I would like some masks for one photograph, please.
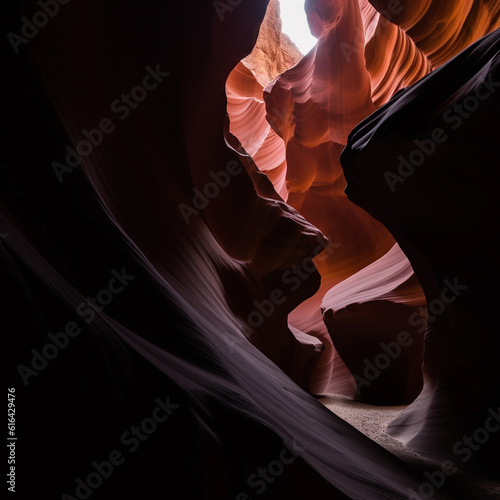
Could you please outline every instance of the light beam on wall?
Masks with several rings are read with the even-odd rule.
[[[310,32],[304,8],[304,0],[279,0],[280,5],[282,24],[282,31],[289,36],[296,45],[302,54],[308,53],[316,43],[317,39],[312,36]]]

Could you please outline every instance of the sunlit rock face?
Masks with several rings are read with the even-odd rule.
[[[272,0],[269,4],[253,51],[236,66],[229,76],[226,83],[227,106],[230,117],[230,132],[236,136],[245,150],[250,155],[260,171],[265,173],[282,199],[286,201],[288,196],[285,182],[286,160],[285,162],[286,151],[284,143],[267,121],[263,96],[263,88],[270,82],[299,61],[302,56],[289,37],[281,32],[281,23],[278,0]]]
[[[263,92],[249,68],[240,63],[231,74],[227,82],[228,110],[232,131],[241,141],[247,152],[253,156],[259,169],[268,175],[278,194],[330,238],[331,246],[321,260],[315,260],[322,277],[321,287],[314,297],[300,305],[290,316],[291,324],[303,331],[317,336],[325,347],[310,386],[314,392],[334,391],[353,396],[355,384],[333,346],[321,312],[330,310],[335,306],[322,300],[331,288],[384,256],[395,245],[392,236],[381,224],[347,199],[344,192],[346,183],[340,163],[340,154],[347,141],[348,134],[357,123],[374,111],[379,103],[389,98],[404,84],[412,83],[431,70],[428,62],[401,29],[387,22],[366,2],[359,5],[355,2],[308,2],[306,9],[312,33],[319,38],[317,46],[296,64],[266,86]],[[374,57],[369,58],[369,50],[382,45],[385,54],[392,54],[399,35],[406,44],[398,57],[386,57],[388,63],[377,65]],[[379,270],[368,278],[373,288],[388,272],[387,263],[381,260]],[[399,65],[399,74],[397,78],[392,74],[399,58],[407,58],[412,62],[406,68]],[[416,281],[413,286],[418,306],[426,303]],[[409,277],[413,273],[403,254],[400,261],[405,262]],[[406,53],[413,49],[418,64]],[[397,288],[401,283],[394,281],[388,287]],[[364,37],[365,28],[370,37]]]
[[[498,413],[500,378],[498,320],[496,301],[498,294],[498,258],[496,250],[499,240],[499,231],[490,229],[488,220],[496,220],[499,216],[495,182],[499,153],[496,123],[500,106],[500,30],[496,30],[471,46],[429,76],[403,92],[355,128],[342,155],[342,162],[348,183],[347,195],[382,221],[390,229],[410,259],[425,292],[428,304],[428,318],[424,355],[425,386],[420,396],[389,428],[390,433],[421,454],[442,458],[452,458],[461,452],[460,439],[483,427],[491,414]],[[493,467],[490,461],[498,444],[498,439],[490,435],[483,447],[473,444],[475,455],[466,461],[466,466]]]
[[[387,207],[383,188],[384,172],[419,133],[424,133],[441,103],[458,98],[454,91],[470,90],[487,77],[487,58],[474,65],[474,58],[423,80],[429,89],[419,100],[418,88],[397,96],[397,92],[430,72],[436,62],[421,37],[406,33],[404,24],[387,24],[368,2],[306,2],[312,32],[319,38],[317,46],[298,62],[296,50],[277,31],[277,20],[265,24],[261,41],[257,40],[268,2],[252,0],[218,10],[219,2],[129,2],[105,4],[96,0],[72,0],[28,47],[69,142],[75,148],[107,116],[116,128],[76,166],[59,171],[64,183],[69,175],[90,189],[119,238],[120,248],[130,253],[154,286],[151,297],[171,301],[182,314],[182,327],[160,309],[154,326],[124,307],[98,315],[93,327],[102,338],[117,338],[190,396],[204,430],[221,449],[229,440],[211,429],[212,401],[286,439],[302,442],[301,456],[315,469],[315,480],[326,479],[328,498],[408,498],[408,488],[417,489],[423,478],[322,407],[309,395],[334,391],[380,404],[409,402],[418,392],[422,374],[415,369],[426,316],[421,282],[429,304],[441,294],[441,279],[463,278],[475,295],[454,303],[453,312],[439,316],[425,339],[426,406],[409,406],[408,420],[394,426],[415,449],[425,450],[427,436],[446,435],[434,422],[453,407],[479,364],[465,348],[472,337],[480,353],[495,354],[490,317],[484,320],[492,280],[495,248],[475,220],[491,220],[492,183],[477,173],[493,165],[494,128],[484,106],[468,129],[460,129],[436,158],[436,171],[419,178],[419,190],[407,190],[401,202]],[[7,212],[10,251],[72,311],[89,291],[79,272],[57,273],[57,257],[35,237],[29,238],[20,220]],[[353,376],[362,373],[363,361],[377,358],[384,346],[396,342],[403,348],[386,379],[373,380],[368,393]],[[475,413],[477,396],[485,407],[497,373],[488,358],[464,396]],[[153,72],[157,86],[124,116],[113,113],[112,103],[142,83]],[[401,105],[405,117],[391,133],[379,126],[382,154],[370,132],[353,142],[347,138],[360,121],[368,127],[383,115],[386,127]],[[350,200],[345,194],[346,180],[339,157],[346,144],[353,153],[368,143],[358,160],[346,156]],[[413,318],[412,343],[399,337],[406,312]],[[446,187],[450,176],[463,188],[458,217],[454,212],[456,190]],[[448,391],[441,410],[435,397],[437,384]],[[244,457],[237,471],[245,483],[248,464]],[[469,34],[476,21],[472,15],[459,33]],[[466,145],[484,143],[485,148],[455,148],[464,136]],[[362,354],[352,339],[368,339]],[[229,478],[225,485],[234,497],[239,491]],[[452,239],[442,229],[453,223]],[[470,229],[463,245],[462,223]],[[270,50],[272,40],[285,51]],[[334,352],[335,341],[346,362]],[[78,263],[68,262],[67,267],[78,271]],[[416,23],[423,13],[412,11]],[[435,497],[450,498],[444,490]]]
[[[289,316],[291,325],[320,339],[325,348],[309,383],[313,392],[338,392],[356,398],[356,384],[342,358],[356,358],[356,354],[343,349],[344,356],[337,355],[335,347],[343,337],[341,321],[333,322],[333,314],[351,303],[386,300],[387,311],[395,302],[409,307],[406,328],[412,330],[420,346],[424,330],[408,324],[413,313],[422,315],[425,298],[409,262],[386,228],[345,196],[346,183],[339,157],[354,126],[390,100],[398,91],[415,83],[473,42],[499,25],[498,7],[490,2],[456,2],[452,5],[436,2],[387,2],[313,0],[304,2],[311,33],[319,39],[317,45],[297,63],[261,89],[263,77],[242,62],[235,68],[227,81],[228,111],[232,131],[255,161],[258,168],[268,176],[278,194],[330,239],[329,251],[315,262],[322,277],[321,286],[314,296],[298,306]],[[350,332],[350,336],[370,336],[369,320],[362,324],[363,309],[359,309],[357,333]],[[348,278],[350,283],[363,282],[369,294],[359,297],[350,286],[336,286]],[[417,395],[422,383],[421,379],[412,383],[411,397],[394,398],[393,402],[407,402]],[[395,261],[404,268],[405,278],[397,277],[394,272]],[[453,21],[441,23],[446,8],[451,9]],[[380,351],[380,344],[375,342],[371,356],[375,357]],[[404,328],[403,322],[395,318],[393,328]],[[276,38],[269,29],[261,37]]]
[[[402,0],[398,2],[383,0],[369,0],[381,15],[404,30],[426,56],[435,69],[459,53],[471,44],[483,36],[500,27],[500,18],[498,2],[494,0],[445,0],[441,1],[425,0],[418,2],[411,0]]]
[[[264,19],[260,27],[258,38],[252,51],[248,56],[243,59],[243,63],[250,69],[260,83],[264,86],[295,64],[301,59],[302,55],[289,36],[283,33],[280,12],[279,0],[270,0],[266,12]]]

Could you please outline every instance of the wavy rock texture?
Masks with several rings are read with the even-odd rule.
[[[316,263],[322,276],[321,288],[313,298],[300,305],[289,318],[292,325],[319,338],[325,347],[310,387],[313,392],[335,392],[353,396],[353,381],[334,349],[320,310],[323,297],[331,287],[379,259],[393,247],[395,241],[383,226],[348,200],[344,194],[345,182],[339,158],[348,134],[355,124],[375,110],[375,104],[387,99],[404,84],[412,83],[431,70],[428,62],[401,29],[387,22],[366,2],[359,5],[355,2],[309,2],[306,7],[312,33],[319,37],[318,45],[297,64],[268,85],[263,92],[267,116],[265,122],[261,86],[253,82],[258,78],[240,62],[227,81],[228,112],[232,125],[231,131],[239,138],[246,151],[253,156],[259,169],[267,174],[281,197],[296,208],[331,240],[330,253]],[[376,64],[375,49],[390,55],[384,64]],[[420,292],[420,305],[426,303]],[[399,60],[406,60],[406,66],[400,65]],[[385,269],[380,267],[379,280]],[[419,293],[415,282],[415,295]],[[332,306],[323,304],[325,310]]]
[[[459,53],[471,44],[483,36],[500,27],[500,16],[497,0],[481,0],[477,1],[469,0],[445,0],[440,2],[429,0],[418,2],[411,0],[402,0],[397,7],[391,9],[390,4],[394,3],[386,0],[370,0],[370,2],[386,19],[399,26],[413,39],[420,50],[425,53],[435,69]]]
[[[265,104],[263,98],[263,89],[267,84],[299,61],[302,56],[289,37],[281,32],[281,20],[278,0],[272,0],[269,4],[255,45],[251,53],[240,62],[229,75],[226,83],[227,107],[230,118],[230,133],[236,136],[246,152],[250,155],[260,171],[265,173],[282,199],[286,201],[288,196],[284,175],[286,170],[285,149],[283,142],[266,120]]]
[[[454,303],[426,334],[424,356],[426,385],[420,399],[426,412],[413,403],[397,429],[411,447],[435,456],[456,431],[434,423],[463,397],[473,413],[453,413],[477,423],[480,407],[493,400],[491,376],[498,375],[488,357],[481,366],[473,352],[494,356],[495,338],[489,328],[491,310],[474,302],[494,286],[484,267],[494,263],[492,245],[479,257],[485,235],[470,230],[472,215],[481,221],[490,216],[492,183],[486,183],[486,199],[476,168],[491,169],[495,139],[487,105],[441,149],[429,178],[416,176],[426,187],[413,190],[391,211],[370,199],[382,193],[380,172],[419,134],[425,132],[442,108],[481,84],[493,63],[491,37],[375,111],[401,88],[429,72],[435,49],[398,25],[383,30],[384,21],[367,2],[306,2],[311,31],[320,38],[316,47],[297,63],[297,52],[277,32],[276,17],[262,28],[259,49],[251,57],[267,7],[265,0],[230,5],[219,2],[108,2],[71,0],[27,46],[37,78],[34,91],[24,91],[23,73],[13,72],[12,93],[27,99],[11,121],[10,138],[26,128],[26,137],[10,146],[16,162],[2,207],[2,250],[14,296],[29,313],[16,318],[36,343],[62,311],[71,315],[106,279],[118,255],[137,272],[137,291],[95,314],[79,352],[76,344],[69,360],[48,375],[72,401],[69,411],[60,397],[61,425],[74,434],[83,433],[69,461],[70,444],[54,442],[65,486],[96,458],[94,447],[103,442],[102,457],[114,448],[115,421],[103,412],[104,423],[95,423],[95,389],[103,388],[118,399],[116,386],[129,380],[117,367],[129,362],[141,376],[138,389],[129,391],[130,405],[139,422],[135,399],[150,383],[177,391],[187,423],[178,439],[197,451],[189,454],[180,444],[168,459],[168,439],[161,448],[161,465],[143,469],[148,479],[161,483],[170,466],[182,474],[186,497],[231,498],[249,490],[248,475],[281,452],[281,440],[296,443],[297,461],[267,493],[271,498],[302,499],[314,491],[314,498],[404,499],[426,479],[421,472],[390,454],[325,408],[310,395],[333,389],[355,396],[356,382],[332,346],[336,338],[352,373],[359,371],[359,359],[349,339],[371,337],[363,354],[371,358],[382,341],[392,342],[406,312],[416,313],[425,302],[412,265],[430,303],[440,292],[439,279],[460,275],[475,293]],[[405,402],[417,393],[419,377],[411,377],[414,357],[409,354],[393,366],[387,383],[373,384],[369,400],[383,403],[389,387],[404,378],[396,399]],[[75,166],[64,168],[60,184],[48,164],[88,137],[107,118],[113,126]],[[42,87],[58,120],[33,126],[30,106]],[[348,145],[353,154],[365,145],[370,157],[345,155],[351,197],[373,215],[347,199],[340,155],[354,126],[370,115]],[[25,414],[42,414],[41,422],[58,431],[46,402],[50,392],[34,397],[34,382],[22,393],[36,398]],[[51,497],[61,496],[58,483],[46,482],[53,465],[40,456],[34,486]],[[469,195],[446,187],[458,164],[457,189],[473,182],[471,203],[461,204],[456,215],[447,203]],[[27,349],[19,334],[11,364],[14,370]],[[73,426],[74,417],[84,414],[97,434]],[[466,222],[468,240],[459,252],[461,222]],[[478,338],[477,351],[464,349],[470,334]],[[111,482],[97,494],[110,498],[117,483]],[[41,424],[35,442],[48,446]],[[446,484],[434,498],[452,498]],[[480,142],[484,148],[455,147],[463,137],[467,146]],[[453,222],[452,238],[447,240],[442,228]],[[438,400],[436,386],[443,387],[448,401]],[[477,384],[463,388],[477,368]],[[119,418],[121,408],[109,403],[105,406]],[[352,304],[359,304],[361,313],[351,320]],[[269,53],[273,39],[285,50]],[[147,96],[134,89],[149,82]],[[373,136],[370,126],[385,117]],[[416,64],[402,66],[403,54]],[[426,439],[438,435],[431,450]],[[264,54],[278,58],[264,64]],[[387,134],[386,123],[398,124]]]
[[[348,182],[348,197],[367,209],[390,229],[409,257],[426,294],[429,307],[429,318],[425,340],[424,363],[425,386],[420,396],[389,428],[390,433],[421,454],[442,459],[456,456],[459,439],[484,426],[489,416],[488,410],[497,411],[500,392],[498,317],[494,311],[497,293],[498,260],[494,250],[499,240],[498,231],[489,231],[485,242],[485,220],[498,215],[495,184],[490,181],[496,176],[499,151],[494,124],[499,110],[500,62],[500,30],[496,30],[471,46],[432,74],[398,96],[356,127],[342,156],[342,161]],[[466,466],[492,467],[491,459],[499,440],[492,436],[483,447],[473,445],[475,453]]]
[[[290,316],[291,325],[320,339],[325,348],[311,380],[310,389],[314,392],[334,392],[352,396],[356,385],[331,342],[331,321],[324,322],[319,311],[330,313],[337,310],[328,298],[327,292],[343,280],[377,262],[380,267],[368,276],[367,288],[376,290],[380,282],[387,284],[391,264],[382,257],[390,250],[398,252],[390,233],[377,221],[349,201],[344,192],[346,183],[339,160],[347,135],[355,124],[388,101],[401,89],[417,82],[441,63],[498,25],[498,8],[489,2],[464,2],[452,6],[453,22],[440,24],[439,37],[431,27],[444,17],[444,8],[440,3],[344,1],[317,0],[306,2],[305,7],[311,31],[319,39],[316,47],[296,64],[262,89],[255,80],[263,81],[255,71],[240,62],[227,81],[228,109],[232,131],[256,162],[259,169],[267,174],[279,195],[331,239],[331,251],[315,261],[322,278],[321,286],[314,296],[295,309]],[[425,300],[417,280],[412,278],[407,295],[394,292],[390,301],[408,304],[411,313],[419,311]],[[411,274],[411,266],[401,252],[400,259]],[[277,37],[268,31],[260,34],[271,39]],[[391,286],[397,291],[401,283],[394,281]],[[357,354],[344,352],[344,357]],[[364,327],[360,337],[367,334]],[[266,121],[262,98],[265,102]]]
[[[247,481],[251,471],[280,451],[279,438],[298,443],[302,459],[281,496],[303,498],[309,481],[300,484],[299,477],[312,477],[317,493],[327,498],[364,498],[368,495],[390,498],[405,498],[408,487],[418,488],[421,476],[324,408],[288,377],[305,386],[309,379],[307,372],[318,356],[315,345],[299,340],[287,327],[287,312],[313,293],[319,284],[319,275],[309,259],[324,240],[321,232],[280,199],[259,196],[254,186],[255,164],[224,139],[226,107],[225,83],[231,70],[254,46],[267,2],[244,2],[221,19],[211,2],[200,5],[160,3],[105,5],[98,1],[73,1],[29,45],[45,88],[73,146],[86,137],[82,130],[94,129],[107,116],[117,128],[84,158],[80,167],[63,175],[63,182],[86,178],[111,226],[118,234],[118,248],[132,253],[137,266],[154,287],[138,304],[124,304],[97,314],[91,329],[100,339],[114,339],[154,369],[155,374],[189,394],[185,404],[192,409],[195,433],[201,440],[196,445],[206,459],[201,461],[203,485],[209,498],[234,497],[250,488]],[[37,232],[44,227],[20,225],[10,202],[2,215],[2,228],[9,236],[7,248],[24,273],[41,283],[64,307],[74,311],[90,289],[99,289],[99,280],[74,271],[79,263],[71,260],[63,268],[43,239],[26,237],[26,232]],[[163,81],[122,119],[109,109],[115,100],[143,82],[147,66],[162,73]],[[235,165],[245,164],[207,205],[188,216],[180,210],[181,204],[193,208],[203,202],[195,200],[217,173]],[[248,331],[249,311],[254,311],[278,289],[283,290],[270,321]],[[294,271],[289,266],[307,267],[306,276],[294,289],[284,283],[281,273]],[[150,303],[163,304],[166,298],[179,312],[163,317]],[[254,440],[264,447],[251,457],[245,452]],[[80,472],[72,467],[62,481],[69,485]],[[277,354],[275,365],[246,339],[248,335],[270,358]],[[44,485],[43,489],[60,496],[58,484]],[[247,444],[231,444],[235,435],[249,440]],[[193,478],[182,486],[188,491],[197,484]],[[148,315],[141,319],[143,309],[159,320],[153,323]],[[106,348],[96,347],[90,360]],[[91,436],[83,446],[88,448],[95,438]],[[354,440],[360,443],[357,451],[352,453]],[[224,424],[212,420],[222,414]],[[222,472],[214,478],[213,467]]]

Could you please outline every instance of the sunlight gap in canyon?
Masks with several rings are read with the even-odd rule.
[[[302,54],[306,54],[313,48],[317,41],[317,39],[311,35],[307,21],[307,19],[304,7],[304,0],[279,0],[281,20],[282,22],[282,31],[290,37]]]

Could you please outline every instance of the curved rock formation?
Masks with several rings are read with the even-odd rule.
[[[351,304],[341,309],[328,309],[325,314],[325,322],[331,334],[332,340],[337,351],[356,381],[356,399],[365,403],[383,406],[409,404],[418,396],[422,388],[421,368],[423,352],[423,337],[415,326],[408,326],[408,318],[417,311],[413,308],[389,301],[378,300]]]
[[[482,427],[490,412],[497,413],[500,391],[498,324],[494,297],[497,293],[498,260],[495,250],[500,234],[489,229],[488,222],[498,214],[495,183],[490,182],[496,175],[499,153],[496,132],[500,79],[500,29],[474,44],[431,75],[398,96],[355,128],[342,157],[349,198],[367,209],[390,229],[409,258],[422,285],[429,305],[424,357],[425,386],[421,395],[390,427],[391,434],[422,454],[441,458],[457,457],[461,438]],[[483,467],[491,466],[488,459],[495,448],[492,437],[485,446],[474,446],[473,459],[465,465],[479,464]]]
[[[383,226],[349,201],[344,195],[345,183],[339,159],[349,132],[355,124],[373,111],[372,92],[378,101],[390,97],[389,91],[395,92],[407,77],[405,68],[399,68],[402,76],[395,79],[390,70],[397,62],[388,57],[386,66],[368,65],[365,53],[365,43],[370,43],[372,48],[382,41],[389,47],[380,17],[369,4],[364,3],[361,9],[356,2],[308,2],[306,10],[313,34],[319,37],[318,45],[292,68],[286,71],[264,89],[267,119],[273,130],[284,140],[282,144],[273,137],[275,155],[274,164],[261,166],[264,162],[256,163],[269,177],[282,198],[285,184],[287,188],[284,199],[329,237],[332,243],[329,254],[316,262],[322,277],[322,285],[315,297],[300,305],[289,317],[292,325],[321,339],[325,348],[315,376],[311,381],[311,390],[317,392],[332,391],[352,395],[352,382],[333,348],[320,312],[321,299],[330,288],[383,256],[395,243]],[[266,132],[266,127],[261,124],[260,88],[256,96],[244,97],[240,91],[241,101],[254,111],[251,127],[241,134],[244,149],[253,151],[260,143],[254,139],[260,130]],[[231,120],[235,119],[235,135],[238,122],[243,119],[242,106],[238,107],[229,99],[228,112]],[[398,32],[418,54],[410,39],[396,26],[390,25],[389,33]],[[411,77],[417,80],[430,68],[423,63],[424,73],[414,69]],[[398,57],[412,60],[405,51],[399,50]],[[362,36],[366,27],[366,32],[372,31],[368,41]],[[384,78],[391,81],[390,89],[384,87]],[[369,74],[370,67],[374,75],[381,75],[378,80]],[[287,161],[283,162],[283,143]],[[247,70],[247,78],[252,79]]]
[[[401,89],[413,84],[432,71],[450,53],[450,48],[458,39],[460,47],[490,31],[498,21],[498,11],[489,2],[463,2],[458,19],[442,28],[438,42],[429,28],[442,13],[442,8],[436,3],[379,3],[320,0],[306,2],[305,7],[312,33],[318,37],[318,44],[309,54],[262,89],[255,81],[260,76],[243,62],[237,66],[227,81],[228,109],[232,130],[262,172],[266,173],[280,196],[331,239],[330,252],[315,261],[322,278],[321,287],[313,297],[302,304],[290,315],[291,325],[319,338],[325,347],[311,381],[310,389],[315,392],[335,392],[353,396],[353,381],[331,343],[330,336],[319,312],[321,303],[326,312],[330,306],[324,297],[331,288],[380,259],[393,247],[394,241],[390,233],[377,221],[348,201],[344,192],[346,183],[339,160],[347,135],[357,122],[388,101]],[[416,279],[412,285],[411,297],[393,295],[393,301],[403,303],[408,299],[411,307],[425,306],[425,299]],[[370,286],[377,289],[375,280],[387,280],[382,267],[370,280]],[[267,121],[264,121],[262,95],[265,101]],[[400,257],[411,271],[411,266],[401,252]],[[422,33],[418,28],[421,18],[426,30]],[[393,282],[392,287],[398,290],[399,283]],[[274,38],[268,31],[264,36]]]
[[[401,27],[415,42],[418,47],[431,61],[433,68],[438,67],[455,56],[478,39],[500,27],[500,15],[497,2],[493,0],[446,0],[442,1],[428,0],[417,2],[410,0],[402,0],[394,3],[388,0],[370,0],[371,4],[389,21]]]
[[[248,481],[263,464],[273,464],[291,446],[294,462],[264,488],[269,498],[299,498],[406,499],[426,480],[421,470],[404,463],[323,407],[310,395],[334,388],[353,397],[357,389],[351,373],[334,351],[330,333],[354,375],[359,369],[359,352],[351,339],[371,337],[362,356],[376,355],[380,339],[386,344],[399,340],[407,312],[414,321],[416,352],[420,326],[425,323],[424,298],[411,266],[425,290],[429,310],[424,359],[426,381],[422,395],[391,430],[416,450],[437,457],[461,429],[470,430],[495,401],[498,372],[493,362],[497,347],[491,303],[496,284],[492,270],[496,260],[490,234],[477,222],[492,218],[495,185],[478,176],[478,167],[490,176],[498,150],[491,115],[499,97],[484,98],[485,81],[498,75],[498,35],[489,36],[406,91],[400,89],[429,71],[435,47],[405,33],[403,25],[385,27],[382,18],[367,2],[307,1],[311,29],[320,39],[315,49],[268,84],[264,81],[295,62],[293,49],[280,61],[259,65],[274,25],[265,27],[260,54],[245,60],[256,43],[268,2],[192,2],[71,0],[23,48],[36,74],[31,88],[24,72],[12,71],[8,95],[19,95],[20,110],[8,119],[8,174],[2,201],[0,253],[13,289],[6,310],[12,320],[10,374],[34,377],[18,391],[27,414],[40,420],[24,427],[39,444],[35,458],[26,456],[37,478],[27,485],[48,498],[63,497],[94,461],[106,459],[128,427],[147,420],[157,391],[167,388],[179,397],[179,427],[156,433],[158,460],[147,455],[151,441],[93,496],[120,497],[131,482],[142,493],[129,462],[139,467],[140,481],[156,481],[163,492],[179,472],[187,497],[230,498],[259,495]],[[397,391],[390,402],[411,400],[422,377],[412,368],[419,358],[404,350],[386,380],[373,381],[370,401],[385,403],[388,387]],[[481,88],[476,114],[457,128],[444,137],[431,134],[447,106]],[[84,334],[55,359],[45,343],[51,330],[67,326],[71,318]],[[443,144],[423,169],[407,179],[409,166],[397,157],[406,152],[418,161],[427,147],[425,133]],[[43,368],[18,370],[36,349],[50,353]],[[349,195],[368,211],[347,199],[340,156],[352,127],[367,118],[355,131],[344,155]],[[119,298],[111,291],[110,270],[133,283]],[[53,419],[50,384],[44,386],[44,377],[57,385],[59,420]],[[52,440],[60,424],[76,441]],[[437,499],[457,498],[446,484],[434,494]],[[131,422],[122,411],[122,387],[126,386]],[[457,31],[453,28],[441,51],[446,54]],[[52,463],[40,451],[50,447],[58,459]],[[48,119],[46,96],[58,118]],[[9,304],[18,302],[26,312],[19,316]],[[226,115],[228,99],[234,106],[233,122]],[[415,69],[402,65],[403,54],[415,63]],[[47,481],[56,463],[58,482]],[[386,47],[390,62],[378,63]],[[441,313],[439,299],[452,304]],[[39,9],[39,2],[27,2],[27,9]],[[445,293],[440,286],[443,279],[451,280]],[[172,457],[168,436],[177,442]],[[392,195],[388,179],[401,190]],[[94,410],[105,408],[98,422]],[[126,485],[115,495],[121,477]],[[468,33],[474,16],[463,29]]]
[[[302,56],[289,37],[281,32],[281,20],[278,0],[272,0],[269,4],[255,45],[251,53],[240,62],[229,75],[226,84],[227,108],[230,119],[230,133],[237,137],[246,152],[250,155],[260,171],[265,173],[271,181],[280,197],[286,202],[288,196],[285,180],[286,163],[285,158],[286,152],[283,142],[266,120],[266,114],[263,96],[263,88],[282,73],[297,63]]]

